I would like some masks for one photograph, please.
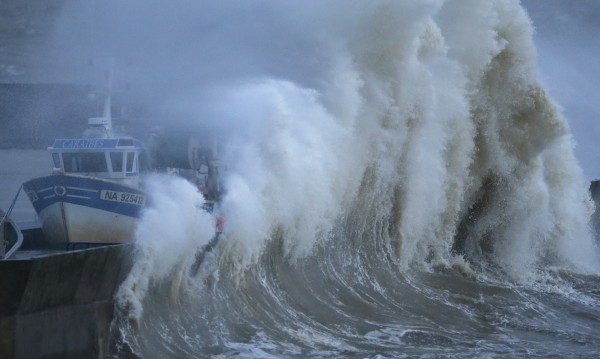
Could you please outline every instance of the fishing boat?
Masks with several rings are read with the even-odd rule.
[[[141,213],[150,200],[142,185],[140,170],[146,151],[144,144],[133,137],[115,136],[112,125],[110,96],[106,98],[103,117],[88,118],[88,127],[82,138],[58,139],[48,148],[53,162],[52,174],[27,181],[22,186],[36,212],[46,241],[55,247],[68,249],[131,242]],[[170,168],[165,172],[176,174],[194,183],[205,198],[203,209],[215,216],[217,232],[222,231],[223,221],[219,211],[220,185],[216,143],[209,147],[192,135],[187,143],[186,150],[176,156],[187,159],[187,165],[180,161],[179,165],[186,168]],[[153,147],[157,152],[154,157],[163,157],[168,152],[168,144]]]
[[[146,204],[147,196],[140,186],[140,161],[144,148],[143,142],[131,137],[114,136],[112,128],[110,97],[106,99],[103,117],[89,118],[88,123],[89,127],[82,138],[58,139],[48,148],[53,160],[53,170],[51,175],[33,179],[24,183],[23,187],[37,214],[46,240],[56,246],[71,246],[79,244],[98,245],[132,242],[135,228],[142,209]]]

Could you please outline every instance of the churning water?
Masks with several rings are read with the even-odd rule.
[[[593,207],[582,173],[574,157],[569,127],[539,81],[530,21],[518,0],[415,1],[260,3],[256,8],[240,5],[245,21],[220,28],[205,44],[239,36],[265,45],[260,56],[227,59],[227,63],[267,62],[271,55],[280,66],[267,65],[248,76],[232,76],[202,98],[211,100],[208,111],[223,134],[226,194],[221,205],[227,222],[220,244],[208,255],[195,276],[189,275],[195,253],[214,236],[214,219],[198,209],[204,199],[187,182],[166,177],[150,179],[155,206],[147,210],[138,229],[134,267],[118,292],[119,318],[114,326],[120,334],[116,357],[131,352],[145,358],[206,357],[453,357],[600,357],[600,257],[588,223]],[[177,104],[191,106],[192,99]],[[230,46],[223,40],[224,55]]]

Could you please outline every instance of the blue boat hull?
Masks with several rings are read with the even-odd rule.
[[[45,237],[50,242],[55,244],[70,243],[85,243],[102,244],[123,243],[132,241],[139,216],[146,203],[146,194],[137,188],[107,180],[91,177],[67,175],[52,175],[34,179],[24,183],[23,187],[39,217]]]

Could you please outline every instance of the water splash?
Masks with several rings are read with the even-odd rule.
[[[230,240],[246,249],[237,252],[249,266],[276,232],[283,238],[283,255],[294,257],[305,255],[351,212],[362,213],[361,223],[349,224],[363,228],[379,225],[387,228],[384,239],[392,244],[402,266],[421,265],[434,257],[437,264],[455,262],[456,242],[462,246],[458,252],[475,261],[490,260],[516,278],[549,261],[568,263],[582,269],[591,269],[597,254],[587,224],[591,207],[583,177],[572,153],[573,145],[568,126],[539,83],[530,21],[514,0],[482,4],[478,2],[431,2],[419,3],[378,3],[357,11],[351,5],[352,27],[334,16],[327,40],[315,40],[318,45],[329,44],[318,85],[311,89],[288,81],[270,79],[251,81],[225,92],[225,120],[240,125],[230,139],[232,177],[224,206],[230,217],[244,217],[236,214],[253,212],[252,229],[240,219],[228,226]],[[584,259],[573,248],[586,248]]]
[[[116,300],[119,307],[124,309],[129,317],[134,320],[139,320],[143,312],[142,303],[150,285],[172,276],[177,272],[187,272],[194,260],[194,256],[202,246],[208,243],[215,233],[215,221],[214,217],[201,208],[205,199],[194,186],[182,178],[171,176],[154,175],[146,180],[146,188],[152,195],[151,204],[142,214],[140,222],[135,233],[135,256],[132,269],[116,294]]]

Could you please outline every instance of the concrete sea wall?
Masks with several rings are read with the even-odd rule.
[[[131,267],[133,245],[117,245],[113,246],[71,252],[30,259],[0,261],[0,358],[105,358],[108,354],[111,339],[110,324],[114,315],[113,295]]]

